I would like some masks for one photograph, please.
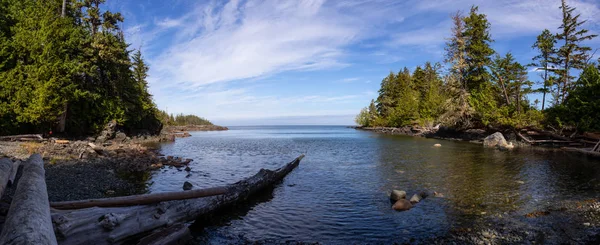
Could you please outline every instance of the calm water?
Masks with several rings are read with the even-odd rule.
[[[261,127],[231,127],[229,131],[213,132],[192,132],[192,137],[180,139],[161,148],[162,154],[193,158],[191,174],[173,169],[160,170],[153,175],[149,189],[153,192],[181,190],[182,182],[188,180],[197,187],[210,187],[232,183],[254,174],[261,168],[276,169],[303,153],[307,154],[300,166],[289,175],[271,192],[266,193],[248,207],[230,213],[228,218],[196,233],[195,243],[202,244],[284,241],[301,242],[320,242],[326,244],[411,242],[445,236],[451,229],[470,226],[482,222],[487,217],[506,214],[520,215],[539,210],[558,200],[596,198],[600,192],[600,168],[598,162],[562,153],[535,153],[527,151],[502,152],[467,143],[399,136],[389,136],[334,126],[265,126]],[[388,195],[391,189],[406,190],[409,195],[421,190],[436,191],[444,194],[444,198],[429,197],[407,212],[392,211]],[[432,147],[436,143],[442,144],[441,148]]]

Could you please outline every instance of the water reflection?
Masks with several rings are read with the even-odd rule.
[[[328,244],[361,243],[416,242],[443,236],[456,227],[468,227],[482,223],[486,217],[510,214],[521,215],[565,199],[582,199],[598,196],[600,171],[597,164],[585,158],[550,152],[541,154],[525,150],[506,152],[490,149],[467,143],[398,136],[381,135],[339,127],[290,127],[242,127],[220,132],[195,132],[191,138],[178,139],[175,143],[163,145],[161,150],[164,154],[192,158],[192,175],[186,178],[187,173],[169,169],[154,173],[151,180],[155,183],[149,187],[152,192],[179,190],[183,181],[188,180],[198,187],[208,187],[231,183],[252,175],[262,168],[277,168],[302,153],[307,153],[299,167],[286,177],[281,185],[273,190],[267,202],[260,202],[228,217],[225,222],[215,223],[196,235],[197,244],[219,244],[223,242],[285,241],[318,242]],[[410,195],[422,190],[444,193],[444,198],[427,198],[408,212],[393,212],[387,195],[392,188],[406,190]],[[442,144],[441,148],[432,147],[436,143]]]

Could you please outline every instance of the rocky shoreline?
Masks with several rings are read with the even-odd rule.
[[[160,135],[152,136],[145,135],[130,137],[117,130],[116,124],[111,121],[97,137],[90,137],[86,139],[72,140],[56,139],[52,138],[41,141],[0,141],[0,157],[7,157],[15,161],[23,161],[33,153],[39,153],[43,156],[46,173],[46,181],[50,201],[63,201],[122,196],[147,193],[146,181],[151,176],[151,172],[164,168],[176,168],[181,171],[188,172],[192,169],[188,166],[192,159],[186,159],[181,156],[164,156],[158,152],[158,144],[175,141],[179,134],[185,134],[189,135],[188,131],[199,131],[226,130],[228,128],[214,125],[199,125],[165,127]],[[3,215],[2,202],[5,206],[11,201],[12,191],[8,189],[0,203],[0,216]]]
[[[469,142],[476,144],[484,145],[484,138],[499,132],[495,130],[475,129],[468,129],[463,131],[442,127],[428,127],[410,126],[398,128],[392,127],[364,127],[356,126],[350,128],[389,135],[403,135],[407,136],[431,138],[444,140]],[[591,149],[584,146],[573,146],[561,144],[552,144],[552,140],[548,140],[549,144],[539,145],[533,145],[522,140],[520,138],[516,131],[509,130],[500,132],[505,138],[506,143],[513,145],[511,148],[516,147],[522,149],[528,149],[541,152],[554,151],[583,155],[600,160],[600,153],[591,151]],[[593,145],[594,142],[587,142]]]

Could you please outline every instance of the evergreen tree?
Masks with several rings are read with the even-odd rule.
[[[466,89],[466,83],[465,79],[467,65],[466,56],[466,42],[464,34],[465,28],[463,18],[461,12],[457,12],[451,16],[453,26],[451,30],[451,37],[447,39],[445,50],[446,51],[445,58],[444,62],[451,65],[450,70],[450,74],[454,77],[453,81],[456,81],[456,84],[450,84],[457,88],[461,88]]]
[[[556,35],[557,40],[564,42],[558,51],[558,59],[562,69],[557,71],[560,81],[559,91],[560,97],[560,103],[564,102],[569,92],[572,88],[571,82],[573,78],[570,71],[572,69],[578,69],[580,70],[586,67],[589,56],[587,53],[592,48],[584,46],[581,46],[581,41],[590,40],[598,35],[587,34],[588,30],[580,28],[587,21],[579,21],[580,14],[573,14],[575,8],[567,5],[565,0],[561,0],[562,20],[562,25],[558,28],[562,31]]]
[[[485,14],[478,14],[478,7],[472,6],[469,15],[463,18],[464,24],[464,31],[462,35],[465,39],[465,55],[466,59],[465,80],[467,87],[470,92],[477,89],[489,80],[489,74],[486,67],[491,61],[490,55],[494,54],[494,50],[490,47],[490,43],[493,41],[489,32],[490,26]]]
[[[597,113],[600,111],[600,65],[597,66],[589,64],[583,71],[579,78],[574,85],[569,97],[567,97],[563,104],[548,109],[548,120],[557,127],[573,126],[582,131],[596,131],[600,130],[600,114]]]
[[[542,102],[542,110],[545,110],[546,95],[549,91],[548,88],[552,86],[548,78],[548,74],[551,69],[553,70],[553,64],[556,64],[558,62],[555,57],[556,53],[555,45],[556,43],[556,38],[549,30],[545,29],[541,34],[537,36],[536,42],[533,44],[532,48],[537,49],[538,53],[533,59],[534,63],[530,65],[537,67],[538,70],[543,70],[543,87],[540,91],[543,93]]]

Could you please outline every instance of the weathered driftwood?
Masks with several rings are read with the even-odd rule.
[[[10,159],[6,158],[0,158],[0,197],[2,196],[7,185],[8,184],[12,168],[13,163]]]
[[[140,245],[167,245],[186,244],[192,237],[188,225],[184,224],[175,224],[177,225],[170,226],[164,229],[159,230],[141,239],[137,244]]]
[[[0,140],[5,140],[13,141],[18,139],[22,140],[31,139],[39,140],[43,140],[43,139],[42,135],[38,134],[25,134],[23,135],[14,135],[4,136],[0,136]]]
[[[43,165],[43,160],[39,154],[33,154],[24,164],[23,174],[20,179],[7,216],[0,238],[0,244],[57,244],[56,239],[51,220],[47,191],[45,180],[45,171]]]
[[[155,204],[126,207],[119,207],[103,208],[99,207],[71,210],[52,210],[52,217],[56,234],[61,244],[120,244],[135,236],[139,236],[155,229],[197,219],[212,212],[246,200],[258,192],[272,186],[281,180],[297,166],[304,155],[302,155],[293,161],[274,171],[262,169],[255,175],[239,182],[227,186],[228,191],[222,195],[201,198],[180,200],[162,202]]]
[[[592,150],[594,152],[600,152],[600,139],[598,142]]]
[[[12,166],[11,172],[9,176],[8,182],[12,185],[14,184],[19,167],[21,163],[22,162],[18,160],[14,162]]]
[[[57,209],[77,209],[93,207],[117,207],[141,205],[153,204],[165,201],[181,200],[219,195],[225,194],[229,189],[226,187],[212,187],[214,188],[199,189],[195,190],[172,192],[156,193],[109,198],[99,199],[94,199],[73,201],[53,202],[49,203],[51,207]]]

